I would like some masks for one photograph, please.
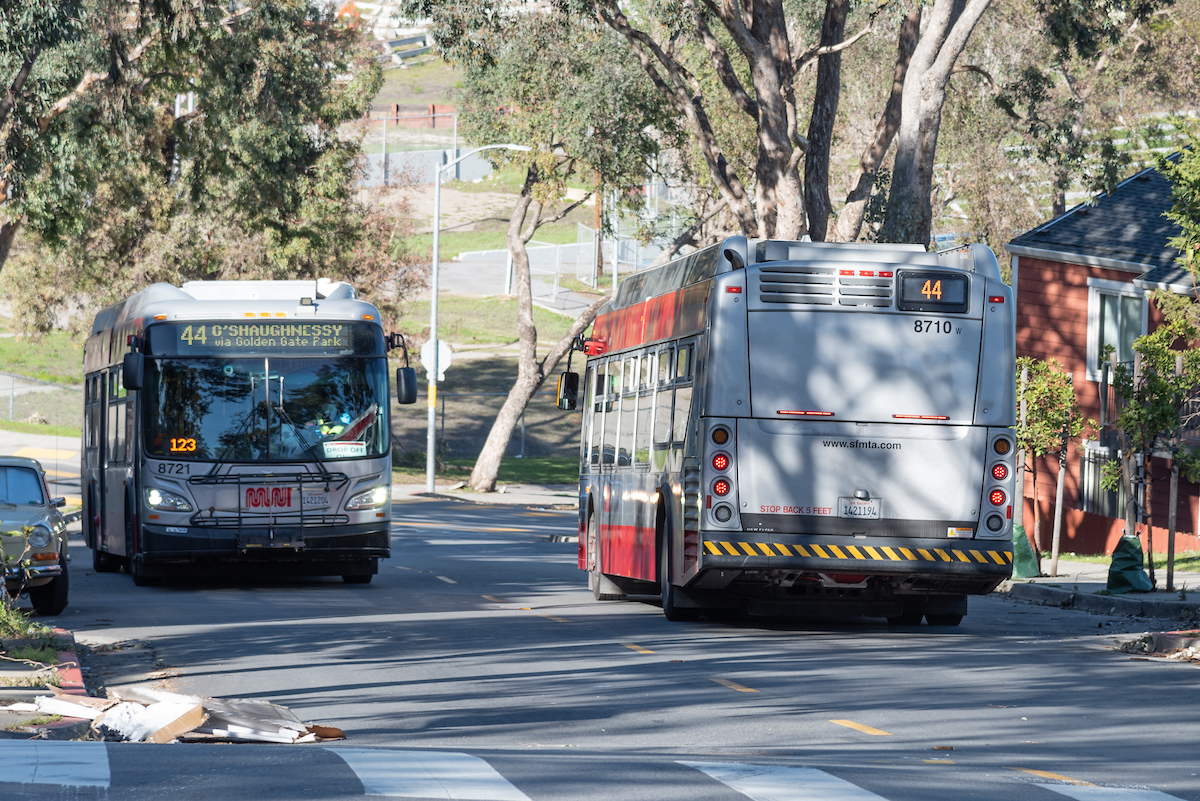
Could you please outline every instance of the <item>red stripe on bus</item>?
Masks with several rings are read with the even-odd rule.
[[[600,542],[601,568],[604,573],[652,581],[657,580],[655,568],[656,540],[656,531],[653,526],[611,525],[601,524],[598,528]]]
[[[592,337],[603,342],[605,352],[623,350],[656,341],[680,338],[703,331],[711,282],[707,281],[646,300],[625,308],[614,310],[596,317]]]

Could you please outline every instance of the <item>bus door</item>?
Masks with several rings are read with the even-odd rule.
[[[125,537],[126,483],[125,400],[125,390],[121,383],[121,368],[112,368],[107,375],[107,389],[102,414],[104,418],[103,431],[103,448],[101,489],[104,510],[102,532],[103,550],[122,556],[126,554]]]
[[[103,406],[107,393],[106,376],[100,373],[87,376],[85,383],[85,405],[83,443],[83,460],[81,474],[81,488],[85,510],[84,531],[88,547],[99,547],[102,527],[101,516],[103,492],[103,473],[101,460],[103,437]]]

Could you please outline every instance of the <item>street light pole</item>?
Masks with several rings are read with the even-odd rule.
[[[468,158],[482,151],[492,149],[505,149],[515,151],[530,151],[532,147],[515,144],[498,144],[476,148],[435,169],[435,187],[432,256],[430,332],[431,349],[431,364],[425,366],[428,372],[427,411],[427,444],[426,491],[435,492],[436,448],[437,433],[436,424],[437,391],[439,370],[438,337],[438,305],[440,210],[440,190],[443,173]]]

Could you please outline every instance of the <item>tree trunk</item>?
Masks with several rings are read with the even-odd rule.
[[[1153,588],[1157,586],[1155,567],[1153,559],[1153,549],[1152,526],[1153,519],[1151,502],[1152,488],[1152,474],[1151,457],[1148,453],[1143,461],[1144,469],[1143,481],[1144,491],[1145,519],[1146,533],[1146,554],[1148,575]]]
[[[946,86],[956,62],[980,17],[992,0],[935,0],[926,29],[917,46],[905,78],[901,108],[901,123],[896,137],[897,148],[889,198],[881,240],[929,245],[932,224],[932,178]]]
[[[2,271],[11,250],[12,245],[20,225],[20,220],[13,220],[0,225],[0,271]]]
[[[877,172],[900,124],[903,87],[908,68],[919,37],[921,11],[918,6],[906,15],[900,26],[892,90],[884,110],[876,126],[873,138],[862,154],[854,184],[837,219],[835,241],[852,242],[858,239],[865,214],[865,210],[875,183]]]
[[[1033,480],[1034,502],[1033,506],[1034,510],[1034,532],[1033,539],[1034,553],[1038,568],[1039,574],[1041,573],[1041,551],[1042,547],[1041,528],[1040,495],[1039,490],[1037,465],[1038,457],[1035,451],[1032,458],[1033,469]]]
[[[809,236],[815,241],[825,241],[831,207],[829,192],[829,162],[832,135],[840,97],[841,51],[820,56],[818,62],[816,84],[808,134],[809,147],[805,157],[805,171],[804,184]],[[840,44],[844,38],[849,0],[827,0],[825,15],[821,31],[819,46],[823,48]]]
[[[473,469],[469,482],[470,489],[481,492],[494,492],[499,467],[515,428],[530,400],[569,349],[572,341],[590,325],[596,314],[608,299],[602,296],[586,309],[540,363],[536,359],[537,333],[534,322],[529,258],[526,245],[536,231],[540,220],[540,208],[535,207],[533,224],[522,233],[530,209],[534,204],[530,191],[533,179],[527,177],[526,186],[516,203],[506,233],[506,244],[512,258],[517,302],[517,330],[519,339],[518,376],[491,428]]]

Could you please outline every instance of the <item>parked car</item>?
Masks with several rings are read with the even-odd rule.
[[[65,504],[65,498],[49,496],[44,470],[35,459],[0,455],[0,550],[5,587],[10,595],[27,592],[35,612],[40,615],[58,615],[67,607],[69,587],[66,522],[60,510]]]

